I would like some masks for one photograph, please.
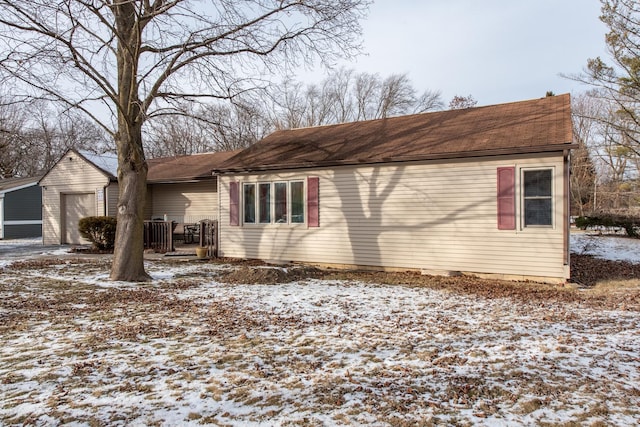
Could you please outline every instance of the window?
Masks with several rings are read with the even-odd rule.
[[[259,183],[259,223],[271,223],[271,183]]]
[[[274,223],[287,223],[287,182],[278,182],[274,184],[275,190],[275,212]]]
[[[305,181],[288,181],[290,182],[256,183],[244,183],[242,195],[243,199],[243,216],[245,224],[269,224],[273,223],[280,224],[285,224],[289,223],[300,224],[305,223]]]
[[[296,182],[290,182],[291,194],[291,223],[304,223],[304,184],[301,180]]]
[[[246,184],[246,182],[243,186],[244,216],[244,223],[255,223],[256,218],[255,214],[256,210],[256,202],[255,198],[256,184]]]
[[[537,226],[553,226],[552,217],[553,210],[552,201],[552,169],[545,169],[541,170],[523,170],[523,213],[524,227]]]

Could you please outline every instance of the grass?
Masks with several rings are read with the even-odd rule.
[[[357,284],[352,273],[343,273],[350,284],[343,287],[336,281],[340,275],[332,272],[331,282],[278,286],[227,285],[211,282],[221,268],[200,263],[197,270],[180,272],[179,277],[137,287],[107,288],[88,283],[85,278],[104,267],[83,262],[58,264],[52,262],[26,263],[0,272],[0,392],[5,402],[0,409],[0,424],[43,424],[49,415],[59,422],[160,425],[167,416],[173,424],[231,425],[277,421],[280,425],[372,424],[393,425],[473,425],[487,420],[516,422],[524,417],[534,423],[596,425],[614,420],[621,422],[640,420],[640,410],[633,403],[640,391],[635,382],[640,364],[635,336],[639,323],[632,298],[626,310],[615,311],[639,287],[605,286],[582,291],[454,278],[428,280],[409,275],[382,275],[380,282],[394,282],[393,287]],[[361,282],[374,282],[377,276],[367,273]],[[54,267],[57,277],[45,278],[45,273]],[[402,285],[403,276],[411,285]]]

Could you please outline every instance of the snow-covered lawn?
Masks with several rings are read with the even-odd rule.
[[[637,310],[603,309],[583,302],[481,296],[419,286],[387,285],[349,280],[304,280],[278,285],[224,284],[221,275],[238,267],[211,263],[156,261],[146,264],[155,282],[138,285],[108,282],[108,262],[100,259],[36,259],[20,262],[0,254],[0,308],[0,425],[310,425],[408,425],[630,425],[640,424],[640,317]]]
[[[146,267],[156,281],[146,285],[107,282],[108,262],[83,259],[58,260],[36,260],[0,267],[0,425],[381,425],[528,425],[573,423],[581,425],[636,425],[640,420],[640,317],[636,311],[604,310],[585,305],[555,301],[545,302],[483,297],[421,287],[315,279],[275,285],[235,285],[218,282],[218,275],[236,267],[206,263],[150,262]]]
[[[571,249],[573,253],[587,255],[592,255],[598,258],[616,261],[626,261],[634,263],[640,263],[640,239],[634,239],[622,236],[612,235],[601,235],[591,232],[573,231],[571,237]]]

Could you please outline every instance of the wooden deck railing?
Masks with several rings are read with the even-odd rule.
[[[157,252],[165,253],[174,251],[173,232],[175,225],[174,221],[163,221],[154,220],[150,221],[144,221],[144,245],[145,249],[152,249]]]
[[[218,220],[203,220],[198,224],[200,224],[199,231],[199,242],[201,247],[208,247],[207,256],[210,257],[218,257]]]

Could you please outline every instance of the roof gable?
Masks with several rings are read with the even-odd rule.
[[[110,181],[117,181],[117,157],[109,154],[97,155],[87,151],[69,148],[58,160],[42,177],[39,182],[40,185],[47,180],[52,171],[71,153],[75,153],[78,157],[95,168],[104,175]]]
[[[455,158],[488,155],[553,151],[572,148],[572,128],[570,108],[570,98],[569,94],[533,100],[482,107],[419,114],[375,120],[316,127],[276,131],[222,164],[216,171],[224,172],[294,168]]]

